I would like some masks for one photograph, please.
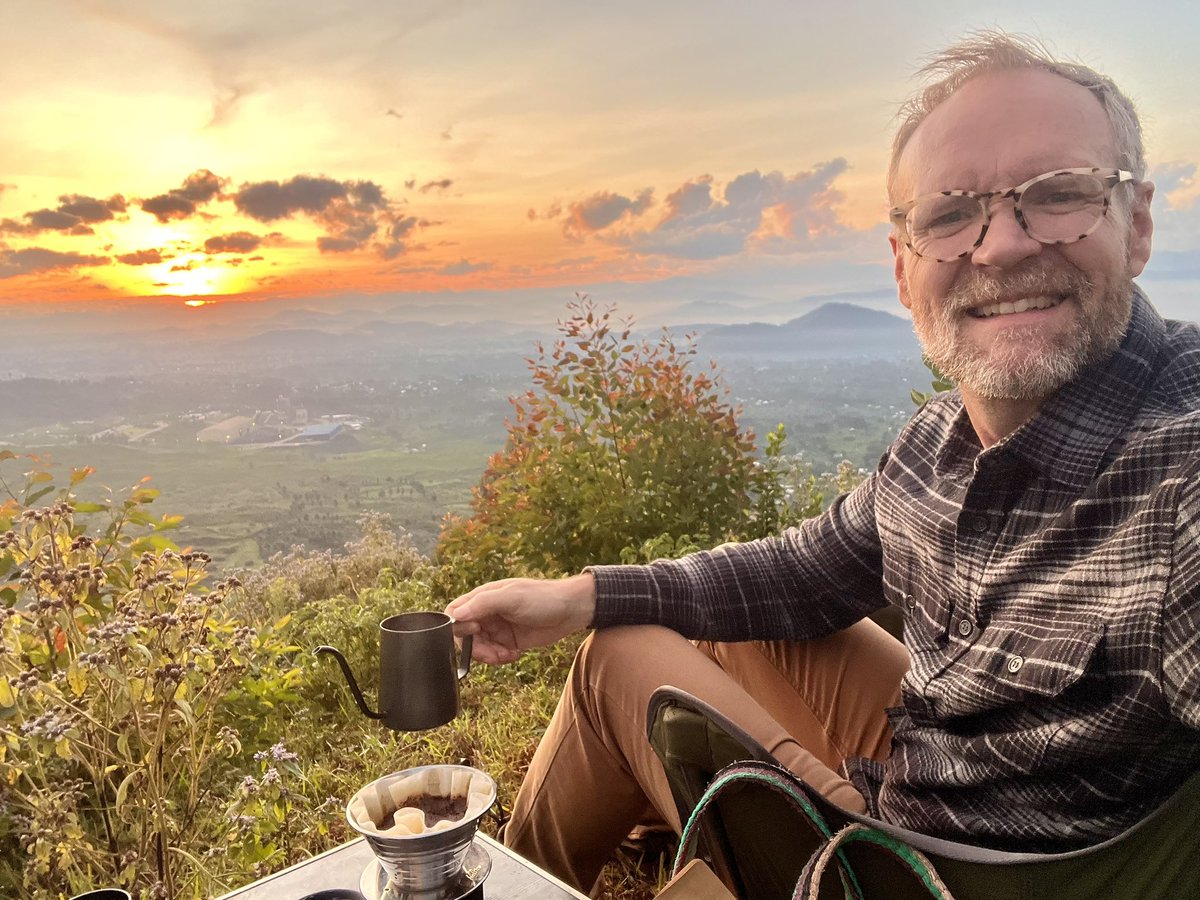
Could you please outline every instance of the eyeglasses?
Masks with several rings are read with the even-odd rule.
[[[1067,244],[1081,240],[1093,232],[1107,213],[1113,186],[1134,180],[1134,175],[1124,170],[1088,167],[1056,170],[1035,177],[1015,187],[983,193],[963,190],[949,190],[920,196],[891,210],[890,219],[903,235],[906,245],[919,256],[939,262],[947,262],[968,256],[983,243],[990,221],[992,200],[1013,198],[1015,218],[1027,235],[1044,244]]]

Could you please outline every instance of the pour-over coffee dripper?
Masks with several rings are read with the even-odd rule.
[[[351,828],[364,837],[389,879],[392,889],[402,895],[436,896],[459,875],[478,828],[478,820],[496,801],[496,786],[492,778],[480,770],[461,765],[431,765],[411,768],[377,779],[360,789],[347,804],[346,819]],[[403,833],[416,823],[416,808],[403,803],[422,795],[466,797],[466,809],[460,818],[437,823],[418,832]],[[400,825],[392,824],[398,811],[406,822]]]

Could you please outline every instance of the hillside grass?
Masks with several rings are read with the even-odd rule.
[[[273,561],[250,576],[243,614],[248,618],[269,618],[280,607],[296,609],[286,631],[297,649],[295,662],[302,672],[300,692],[304,700],[277,719],[279,730],[263,734],[260,744],[281,740],[300,757],[308,811],[300,810],[303,841],[295,844],[292,862],[352,838],[341,815],[345,800],[365,783],[391,771],[438,762],[465,762],[491,774],[499,790],[496,814],[484,818],[480,828],[495,837],[501,820],[510,809],[534,753],[555,708],[583,633],[550,647],[527,651],[516,663],[495,667],[475,663],[461,684],[461,713],[451,723],[422,733],[394,733],[360,714],[334,662],[309,652],[318,643],[330,643],[345,651],[370,702],[378,695],[377,624],[383,617],[408,610],[441,608],[425,578],[431,574],[406,548],[402,538],[385,533],[378,519],[364,523],[364,539],[338,554],[295,555]],[[670,859],[643,859],[622,850],[606,870],[603,897],[607,900],[650,900],[665,881]],[[374,585],[365,584],[374,572]]]

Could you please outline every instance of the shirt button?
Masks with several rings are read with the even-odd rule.
[[[960,635],[964,637],[969,636],[972,632],[974,627],[972,622],[968,619],[961,619],[958,625],[958,631]]]
[[[1016,655],[1012,655],[1007,662],[1007,668],[1009,672],[1014,674],[1020,671],[1024,663],[1023,657]]]
[[[983,534],[990,530],[990,521],[987,515],[980,514],[972,517],[970,524],[971,529],[976,533]]]
[[[913,595],[906,595],[905,600],[905,605],[909,611],[915,611],[917,606],[916,600]]]

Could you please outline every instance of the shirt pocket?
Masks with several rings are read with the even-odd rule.
[[[1046,713],[1070,700],[1063,697],[1083,679],[1096,652],[1103,630],[1099,620],[1079,617],[1067,622],[992,626],[985,629],[976,643],[947,668],[943,676],[942,693],[936,705],[940,717],[970,716],[1017,706],[1037,720],[1039,709]]]

